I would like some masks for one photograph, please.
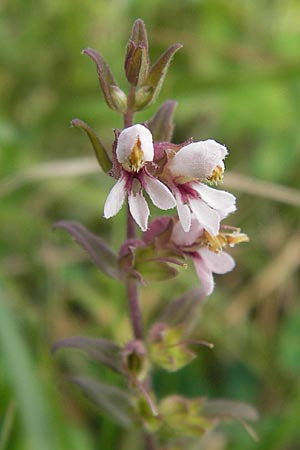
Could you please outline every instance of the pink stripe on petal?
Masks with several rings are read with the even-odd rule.
[[[199,249],[199,254],[203,259],[208,268],[213,272],[219,274],[224,274],[231,271],[235,266],[235,262],[231,255],[223,251],[216,253],[213,252],[207,248]]]
[[[134,195],[131,191],[129,194],[129,198],[128,199],[130,212],[135,221],[143,231],[146,231],[148,227],[149,208],[145,199],[143,196],[142,191],[139,191],[138,193]]]
[[[108,219],[109,218],[117,214],[120,210],[124,202],[126,195],[126,179],[122,177],[116,182],[116,183],[113,187],[109,193],[104,206],[104,217]]]
[[[148,194],[152,201],[154,205],[161,209],[165,210],[170,209],[176,206],[176,201],[169,189],[161,182],[157,179],[145,173],[141,180],[141,181],[145,190]]]
[[[206,265],[204,261],[201,257],[202,256],[195,256],[191,259],[193,259],[194,266],[197,274],[201,282],[204,291],[207,296],[211,295],[213,291],[214,287],[214,281],[212,272]]]
[[[189,202],[190,206],[195,218],[209,233],[213,235],[217,235],[219,231],[220,221],[219,215],[216,211],[212,209],[203,201],[200,199],[189,198]]]

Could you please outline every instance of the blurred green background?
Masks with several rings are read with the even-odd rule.
[[[173,42],[180,42],[185,46],[175,57],[157,105],[137,116],[138,122],[149,118],[163,101],[170,98],[178,101],[174,142],[180,142],[191,136],[196,140],[211,138],[226,144],[230,152],[224,186],[237,194],[239,210],[227,222],[250,234],[251,242],[232,250],[238,266],[230,275],[216,277],[216,289],[200,313],[195,335],[214,343],[215,350],[199,349],[199,357],[188,367],[175,374],[156,373],[155,388],[160,397],[176,392],[190,396],[228,397],[255,404],[261,414],[256,427],[260,440],[256,443],[237,425],[225,425],[196,446],[193,450],[300,450],[300,334],[299,291],[300,235],[299,220],[300,116],[300,2],[296,0],[167,0],[163,1],[111,0],[2,0],[0,4],[0,215],[1,226],[0,319],[0,450],[129,450],[142,448],[136,431],[124,432],[90,406],[63,379],[64,365],[81,374],[91,374],[109,382],[111,375],[74,351],[66,361],[50,355],[51,345],[60,338],[77,334],[114,338],[122,345],[131,337],[126,315],[126,303],[123,288],[98,272],[82,251],[61,231],[51,232],[51,224],[60,219],[77,220],[104,236],[117,249],[125,234],[125,211],[107,223],[102,217],[103,204],[113,180],[103,176],[88,159],[74,164],[75,159],[92,157],[92,149],[82,132],[69,128],[70,119],[79,117],[97,130],[105,143],[111,144],[114,128],[121,126],[121,118],[107,108],[99,90],[95,67],[80,51],[87,46],[99,49],[109,63],[122,88],[127,89],[122,69],[125,48],[133,21],[140,16],[145,20],[150,40],[152,61]],[[178,279],[143,290],[143,308],[148,319],[160,304],[197,284],[194,272],[182,271]],[[269,182],[262,185],[255,178]],[[283,185],[295,190],[283,190]]]

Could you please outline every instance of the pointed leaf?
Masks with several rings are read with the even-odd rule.
[[[55,352],[63,348],[77,348],[85,352],[93,359],[103,364],[119,373],[123,373],[121,362],[121,348],[113,342],[109,340],[103,339],[98,339],[89,337],[81,336],[73,336],[58,341],[52,346],[52,351]]]
[[[93,60],[96,65],[100,86],[107,104],[113,110],[119,112],[118,105],[116,105],[111,94],[111,86],[118,86],[118,85],[108,65],[101,54],[96,50],[89,48],[82,50],[82,53],[87,55]]]
[[[182,46],[182,44],[176,43],[167,49],[159,58],[154,65],[150,68],[149,74],[146,80],[142,89],[148,88],[152,90],[149,91],[149,99],[146,104],[145,102],[135,106],[137,110],[141,110],[146,106],[150,106],[155,100],[159,93],[166,75],[169,66],[173,56]]]
[[[112,163],[108,155],[108,153],[105,147],[98,136],[95,131],[84,122],[79,119],[74,119],[70,122],[72,126],[83,129],[86,133],[89,138],[94,150],[99,164],[103,171],[106,172],[110,171],[112,167]]]
[[[258,413],[254,407],[246,403],[223,399],[219,399],[217,400],[207,400],[204,405],[202,411],[203,415],[208,418],[217,419],[232,419],[238,421],[253,439],[256,441],[259,440],[255,431],[246,421],[256,421],[258,418]]]
[[[105,413],[109,415],[114,421],[125,427],[131,426],[130,409],[130,399],[128,393],[118,388],[88,378],[75,376],[70,378],[70,380],[81,388],[88,398]]]
[[[258,417],[258,413],[254,407],[246,403],[223,399],[219,399],[215,400],[207,400],[204,405],[202,413],[207,417],[224,418],[231,418],[241,420],[257,421]]]
[[[177,106],[177,102],[169,100],[164,103],[159,109],[152,119],[149,120],[147,124],[152,134],[154,142],[167,142],[171,141],[172,135],[173,135],[174,125],[173,117]]]
[[[195,288],[176,299],[171,301],[163,311],[159,319],[159,322],[163,322],[171,326],[183,326],[186,328],[190,328],[193,324],[195,317],[199,318],[199,314],[195,312],[198,308],[203,303],[206,297],[204,291],[200,288]]]
[[[110,247],[99,237],[92,233],[79,223],[72,221],[61,221],[54,224],[53,229],[61,228],[67,231],[75,240],[87,253],[91,259],[98,267],[102,272],[111,277],[119,280],[121,277],[116,255]]]

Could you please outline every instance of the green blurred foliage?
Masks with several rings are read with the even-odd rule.
[[[94,267],[64,233],[51,231],[51,224],[59,219],[77,220],[105,237],[117,249],[124,237],[125,223],[124,210],[115,220],[105,221],[102,217],[103,204],[112,181],[100,173],[83,176],[51,178],[22,182],[24,170],[48,161],[90,156],[93,151],[82,132],[69,128],[70,120],[78,116],[96,129],[105,143],[110,146],[114,128],[122,126],[121,118],[107,108],[99,90],[95,69],[91,61],[79,52],[85,47],[94,47],[101,51],[123,89],[127,86],[123,72],[123,58],[132,23],[138,16],[145,20],[149,35],[152,61],[171,43],[180,42],[185,46],[175,57],[158,103],[170,98],[178,101],[174,142],[180,142],[193,135],[195,140],[213,138],[226,144],[230,151],[226,166],[230,170],[299,189],[300,145],[299,115],[300,85],[299,43],[300,39],[300,3],[296,0],[185,0],[146,1],[128,0],[2,0],[0,7],[0,199],[1,242],[0,303],[0,450],[97,450],[142,448],[138,431],[123,432],[87,404],[63,378],[63,367],[79,373],[98,376],[104,381],[111,381],[111,375],[74,352],[67,362],[51,358],[50,347],[57,339],[76,334],[114,338],[121,344],[130,339],[130,329],[126,316],[126,300],[122,286],[111,282]],[[231,274],[216,278],[216,289],[199,316],[196,337],[215,342],[215,350],[198,349],[199,357],[175,375],[157,371],[154,381],[159,398],[176,393],[191,396],[230,397],[255,404],[262,415],[257,426],[260,442],[254,442],[237,426],[227,425],[197,444],[196,450],[297,450],[299,446],[300,389],[299,380],[299,251],[300,247],[299,210],[294,207],[241,192],[237,190],[239,211],[227,221],[240,227],[251,236],[251,242],[232,251],[238,266]],[[182,269],[178,279],[143,289],[143,307],[148,321],[161,305],[198,282],[194,273]],[[154,107],[137,115],[138,122],[148,118],[156,111]]]

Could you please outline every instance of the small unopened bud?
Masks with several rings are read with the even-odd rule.
[[[127,97],[125,93],[117,86],[115,85],[111,85],[109,89],[110,91],[111,97],[116,110],[120,112],[121,113],[125,113],[127,109]]]
[[[150,86],[146,85],[136,89],[134,102],[135,110],[140,110],[144,108],[151,102],[152,102],[153,92],[153,88]]]
[[[133,340],[128,343],[123,349],[122,354],[122,361],[124,369],[131,376],[140,380],[144,379],[147,373],[148,369],[148,360],[146,350],[143,343],[138,340]]]
[[[129,50],[125,60],[125,71],[127,79],[132,86],[136,86],[143,83],[147,77],[150,64],[149,63],[148,51],[143,44],[136,47],[135,43],[131,42],[129,44],[131,48]]]
[[[128,82],[134,86],[142,84],[147,78],[150,66],[150,63],[148,47],[148,41],[146,28],[144,23],[141,19],[137,19],[134,24],[132,30],[129,42],[127,46],[125,58],[125,71]]]

